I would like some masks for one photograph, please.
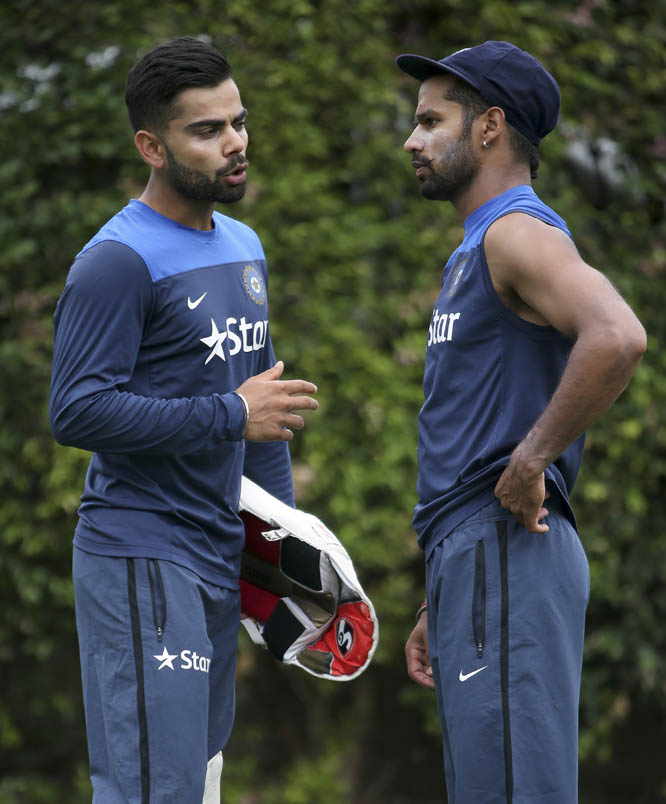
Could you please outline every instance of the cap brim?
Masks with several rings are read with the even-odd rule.
[[[405,72],[418,80],[423,81],[432,76],[437,74],[454,75],[479,91],[477,87],[467,74],[458,69],[444,65],[440,62],[429,58],[411,54],[404,54],[396,58],[397,65]]]
[[[412,54],[404,54],[396,57],[396,62],[399,68],[412,77],[422,81],[436,73],[440,73],[451,74],[452,71],[437,61],[426,57]]]

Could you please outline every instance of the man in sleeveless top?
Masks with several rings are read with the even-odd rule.
[[[145,190],[105,224],[75,258],[57,306],[50,410],[53,433],[59,442],[92,451],[74,539],[73,573],[93,799],[106,804],[220,802],[221,752],[232,728],[238,628],[240,620],[239,571],[245,531],[237,507],[243,473],[289,506],[295,503],[287,442],[304,423],[297,411],[317,408],[313,383],[281,379],[283,364],[276,361],[269,332],[266,261],[259,238],[248,226],[215,210],[216,203],[231,204],[244,197],[247,165],[246,112],[227,60],[210,44],[185,36],[155,47],[129,72],[126,98],[136,146],[150,173]]]
[[[400,55],[397,66],[421,82],[413,132],[405,143],[424,198],[452,202],[464,225],[464,239],[445,265],[427,336],[423,405],[419,417],[419,477],[414,526],[426,558],[426,598],[406,646],[407,669],[412,680],[435,691],[444,741],[445,773],[449,804],[572,804],[577,801],[578,710],[585,614],[589,593],[589,570],[568,499],[581,462],[585,431],[623,392],[647,345],[641,323],[605,277],[580,258],[565,222],[539,199],[530,185],[538,166],[538,142],[556,126],[561,97],[555,80],[533,56],[506,42],[489,41],[438,60],[415,55]]]

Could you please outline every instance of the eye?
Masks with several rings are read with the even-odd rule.
[[[206,139],[214,137],[217,133],[219,129],[211,127],[209,128],[200,129],[198,133],[199,137]]]
[[[246,127],[246,121],[244,118],[244,120],[236,122],[233,126],[235,130],[240,131],[244,130]]]
[[[415,121],[415,125],[426,129],[430,129],[434,128],[439,121],[438,119],[430,116],[425,116],[423,117],[419,117],[417,121]]]

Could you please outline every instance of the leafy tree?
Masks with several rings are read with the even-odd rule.
[[[544,143],[537,192],[567,220],[585,259],[606,272],[638,312],[650,335],[649,350],[627,392],[592,430],[574,501],[593,576],[581,708],[582,802],[653,802],[666,798],[666,774],[652,746],[664,741],[665,687],[659,669],[666,642],[666,539],[656,524],[664,519],[666,462],[664,316],[666,142],[662,130],[666,1],[564,2],[485,0],[481,3],[360,0],[229,0],[223,7],[208,0],[182,0],[159,9],[143,0],[75,6],[67,0],[11,0],[0,8],[0,143],[4,157],[0,166],[0,354],[4,375],[0,391],[0,679],[8,693],[0,701],[0,802],[86,801],[89,795],[70,572],[72,531],[88,455],[53,443],[47,419],[53,309],[73,256],[101,224],[141,188],[148,174],[134,151],[122,101],[125,74],[138,55],[159,41],[186,33],[209,36],[229,55],[249,115],[251,179],[247,198],[228,212],[255,227],[263,241],[270,265],[272,335],[289,374],[317,382],[321,407],[292,445],[299,504],[322,518],[346,544],[380,617],[381,642],[374,664],[351,684],[329,684],[286,669],[241,638],[238,721],[225,758],[225,801],[234,804],[442,801],[441,750],[433,698],[406,680],[402,646],[423,593],[423,559],[410,528],[416,472],[416,416],[420,403],[425,331],[445,260],[462,235],[452,208],[421,199],[401,145],[410,130],[418,84],[395,69],[394,56],[405,51],[438,57],[483,39],[507,39],[536,54],[557,77],[564,95],[560,126]]]

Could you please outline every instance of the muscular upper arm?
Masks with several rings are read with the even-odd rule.
[[[524,213],[513,213],[495,221],[488,230],[485,239],[485,252],[493,285],[504,303],[521,317],[539,324],[549,324],[565,335],[574,339],[588,328],[603,326],[615,330],[619,327],[640,325],[631,310],[606,277],[583,261],[571,240],[564,232]]]

